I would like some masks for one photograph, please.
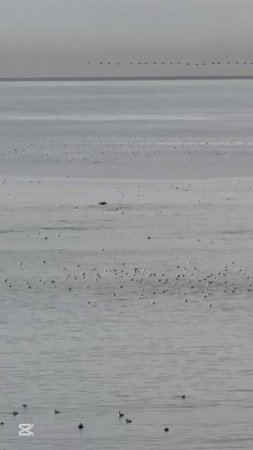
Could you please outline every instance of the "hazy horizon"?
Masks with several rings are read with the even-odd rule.
[[[1,64],[0,77],[47,77],[116,76],[217,75],[251,75],[253,72],[251,44],[253,37],[253,3],[249,0],[182,0],[127,0],[119,0],[2,0],[0,6],[0,58]]]

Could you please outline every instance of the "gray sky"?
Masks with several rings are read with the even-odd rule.
[[[174,60],[197,62],[215,58],[221,61],[229,59],[240,60],[250,58],[253,39],[253,0],[0,0],[0,76],[54,76],[111,75],[134,71],[143,69],[129,66],[129,61],[165,61]],[[98,65],[102,61],[120,62],[119,67]],[[153,73],[166,68],[152,67]],[[145,70],[152,70],[148,66]]]

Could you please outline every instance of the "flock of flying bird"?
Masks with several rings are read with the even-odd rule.
[[[121,63],[118,61],[115,62],[111,61],[96,61],[94,62],[88,61],[87,65],[117,65],[115,66],[124,65],[139,65],[137,66],[146,65],[174,65],[195,66],[199,66],[222,65],[253,65],[253,61],[218,61],[199,62],[179,61],[148,61],[133,61]]]

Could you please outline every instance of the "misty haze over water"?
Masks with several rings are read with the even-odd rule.
[[[0,77],[59,77],[136,76],[239,75],[252,75],[252,40],[253,6],[251,0],[127,0],[70,0],[2,0],[0,7]],[[220,62],[220,66],[211,66],[213,61]],[[173,67],[166,65],[173,61]],[[157,62],[157,66],[153,67],[153,62]],[[99,65],[102,60],[105,66]],[[148,61],[147,67],[142,65]],[[138,67],[138,61],[143,64]]]

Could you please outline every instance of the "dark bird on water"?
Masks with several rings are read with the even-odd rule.
[[[27,408],[27,404],[22,404],[22,406],[23,408]]]
[[[55,414],[60,414],[60,411],[55,409],[54,413],[55,411]]]
[[[127,425],[128,423],[132,423],[132,420],[127,418],[126,417],[126,421]]]
[[[78,426],[78,429],[83,429],[84,427],[82,423],[81,422]]]
[[[120,419],[124,417],[124,412],[123,414],[120,410],[118,413],[119,420]]]
[[[167,427],[165,427],[164,429],[164,433],[165,431],[166,433],[169,432],[169,428]]]

